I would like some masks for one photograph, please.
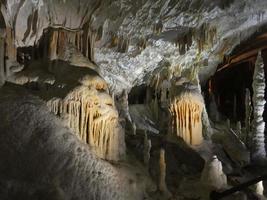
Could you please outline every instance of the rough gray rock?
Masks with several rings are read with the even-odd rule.
[[[88,146],[80,142],[70,130],[62,125],[61,121],[48,111],[44,103],[36,97],[28,95],[20,88],[14,90],[14,87],[5,86],[0,89],[0,181],[1,188],[0,191],[0,199],[6,200],[15,199],[28,199],[79,200],[111,200],[142,199],[143,194],[142,187],[142,181],[137,183],[134,175],[128,172],[126,168],[118,165],[116,167],[96,157],[90,150]]]

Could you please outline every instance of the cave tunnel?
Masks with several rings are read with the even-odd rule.
[[[239,121],[244,124],[245,116],[245,101],[246,89],[249,89],[251,97],[252,99],[253,91],[252,87],[254,70],[258,51],[261,51],[264,64],[265,78],[267,74],[267,50],[266,46],[267,42],[267,34],[264,33],[250,39],[246,42],[241,44],[233,50],[232,54],[227,58],[225,58],[223,63],[219,65],[216,72],[212,78],[208,82],[205,87],[208,91],[213,93],[214,97],[218,110],[223,116],[231,121],[235,122]],[[267,120],[267,115],[266,104],[263,116],[265,123]],[[265,101],[267,98],[267,93],[265,88]],[[267,83],[266,78],[265,79],[265,83]]]

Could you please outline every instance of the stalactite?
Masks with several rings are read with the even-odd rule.
[[[153,25],[153,33],[157,35],[161,33],[163,28],[163,25],[161,21],[159,20],[158,22]]]
[[[94,150],[98,156],[104,159],[112,160],[116,161],[122,158],[125,147],[124,146],[124,138],[123,133],[118,121],[118,114],[112,106],[111,101],[107,99],[95,96],[94,92],[84,85],[80,87],[76,88],[73,92],[69,93],[67,97],[63,99],[54,98],[48,101],[47,104],[51,111],[52,112],[61,117],[67,119],[67,125],[76,133],[79,138],[90,145]]]
[[[147,133],[145,133],[144,140],[144,153],[143,151],[144,157],[144,163],[147,167],[148,166],[150,158],[150,152],[152,145],[151,141],[152,140],[148,139]]]
[[[58,31],[54,31],[51,33],[51,37],[49,43],[49,53],[48,53],[50,60],[54,60],[57,59],[57,55],[58,39]]]
[[[9,27],[7,27],[6,30],[6,38],[7,48],[6,53],[7,53],[6,55],[9,60],[15,61],[17,57],[17,49],[15,45],[15,39],[14,30]]]
[[[176,44],[177,47],[178,45],[180,55],[184,55],[190,48],[192,44],[193,40],[193,33],[191,29],[186,32],[187,33],[182,34],[182,36],[180,35],[179,34],[175,42]]]
[[[251,150],[252,152],[251,157],[252,155],[252,160],[260,162],[265,161],[266,157],[265,144],[264,139],[265,141],[264,131],[265,127],[265,123],[263,120],[263,116],[264,106],[266,102],[264,98],[265,88],[265,80],[264,67],[263,60],[261,54],[261,52],[259,52],[256,60],[252,87],[253,85],[253,99],[254,111],[253,109],[254,118],[252,123],[253,127],[252,136],[252,145]]]
[[[118,46],[119,40],[118,36],[114,33],[110,33],[111,35],[111,39],[110,43],[109,48],[113,48]]]
[[[5,75],[6,77],[10,75],[11,73],[10,68],[12,65],[17,59],[17,49],[15,45],[15,35],[14,30],[9,27],[6,27],[6,33],[5,44],[6,42],[5,53],[6,62],[5,69]]]
[[[118,52],[123,53],[124,53],[128,52],[129,44],[129,38],[127,37],[121,36],[120,38],[119,36],[118,43]]]
[[[189,92],[182,92],[178,95],[173,97],[171,101],[171,103],[169,107],[171,118],[171,125],[172,133],[173,133],[180,137],[184,139],[185,142],[192,145],[196,145],[201,144],[203,139],[202,132],[202,113],[204,105],[202,97],[200,94],[196,94]]]
[[[147,39],[143,37],[140,39],[139,40],[138,44],[139,50],[144,50],[146,48],[147,44]]]
[[[251,141],[252,137],[251,136],[251,117],[252,111],[251,98],[249,89],[248,88],[246,89],[245,104],[246,109],[245,112],[246,116],[245,121],[245,127],[246,133],[244,138],[245,144],[246,142],[247,147],[251,147]]]
[[[87,27],[80,30],[68,30],[61,28],[52,28],[48,30],[47,34],[49,35],[48,40],[49,45],[48,52],[48,57],[52,60],[59,59],[57,58],[63,59],[67,56],[69,56],[65,53],[67,52],[66,47],[69,45],[73,46],[79,51],[86,57],[93,62],[94,60],[94,50],[95,42],[97,34],[96,32],[90,29],[90,27],[86,26],[84,27]]]
[[[89,51],[88,55],[89,53],[88,57],[93,63],[94,61],[94,51],[95,43],[97,35],[97,32],[93,31],[90,29],[89,30],[89,42],[88,47]]]
[[[160,149],[159,166],[160,171],[159,182],[159,191],[163,193],[166,196],[170,197],[171,195],[171,194],[168,189],[166,183],[166,166],[165,155],[165,151],[164,149]]]
[[[4,64],[5,56],[5,39],[0,37],[0,88],[5,82],[5,62]]]
[[[201,52],[204,50],[205,45],[210,46],[214,45],[214,41],[216,41],[217,34],[217,30],[215,26],[211,26],[210,24],[204,23],[196,30],[194,31],[193,36],[194,39],[197,43],[198,47],[198,51]]]

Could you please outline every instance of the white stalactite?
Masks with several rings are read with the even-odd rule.
[[[258,56],[255,65],[255,67],[252,87],[253,85],[253,97],[254,111],[253,109],[254,118],[252,123],[253,127],[252,134],[252,148],[251,146],[252,154],[252,160],[260,162],[264,160],[266,158],[265,143],[264,141],[265,139],[264,135],[265,123],[263,119],[264,106],[266,102],[264,98],[265,88],[265,80],[264,67],[263,60],[260,52],[259,51]]]

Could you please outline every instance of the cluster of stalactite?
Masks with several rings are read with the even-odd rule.
[[[89,60],[94,61],[94,48],[97,35],[97,32],[93,30],[88,26],[85,26],[85,28],[78,30],[68,30],[60,28],[52,28],[48,29],[46,35],[44,39],[44,52],[47,52],[49,60],[53,60],[64,57],[66,49],[65,48],[70,44],[76,47],[78,51],[80,51],[83,55],[89,59]],[[46,45],[47,44],[50,46],[46,47]]]
[[[118,40],[118,44],[117,48],[118,52],[123,53],[124,53],[128,52],[129,44],[129,38],[124,36],[120,36]]]
[[[203,139],[202,132],[202,114],[204,106],[203,100],[201,95],[197,93],[185,91],[177,95],[172,98],[169,107],[171,122],[171,132],[184,139],[185,142],[192,145],[196,145],[201,144]]]
[[[194,32],[194,37],[197,42],[198,46],[198,48],[199,52],[203,51],[205,45],[213,45],[217,35],[217,29],[214,27],[206,23],[204,23],[199,27],[197,31]]]
[[[80,86],[70,93],[63,99],[57,98],[53,98],[46,103],[52,112],[66,120],[67,124],[77,135],[80,139],[87,143],[91,146],[98,156],[104,159],[116,161],[123,157],[124,149],[124,135],[118,121],[118,115],[117,111],[113,107],[113,102],[112,98],[108,95],[103,93],[101,94],[96,94],[95,95],[96,91],[88,89],[88,87]]]
[[[143,37],[141,38],[140,38],[138,43],[138,47],[140,50],[144,50],[146,48],[147,44],[147,39]]]
[[[176,46],[180,47],[179,48],[179,53],[182,55],[186,53],[190,48],[194,40],[195,41],[196,41],[199,53],[200,52],[204,51],[205,45],[213,45],[215,40],[216,40],[217,34],[217,29],[213,26],[210,25],[206,23],[204,23],[198,28],[194,29],[190,29],[181,35],[178,36],[176,40]]]
[[[160,34],[162,32],[163,26],[162,22],[160,21],[159,21],[153,25],[153,33],[156,34]]]
[[[192,44],[193,40],[193,34],[192,30],[189,30],[187,33],[182,36],[177,38],[176,43],[176,47],[177,45],[179,49],[179,53],[182,55],[186,53],[186,50],[187,52],[190,48]]]
[[[117,48],[117,51],[121,53],[126,53],[128,52],[130,40],[129,37],[123,35],[119,36],[115,33],[110,33],[110,39],[109,48]],[[143,45],[139,48],[143,48],[141,47],[145,45]]]
[[[149,83],[149,87],[153,88],[155,92],[155,97],[159,96],[160,97],[159,102],[158,101],[157,99],[154,100],[154,104],[157,104],[154,106],[158,106],[158,103],[159,103],[163,106],[163,107],[167,105],[169,100],[169,94],[171,86],[171,78],[173,73],[171,69],[169,68],[163,68],[160,72],[156,73],[151,79]]]

